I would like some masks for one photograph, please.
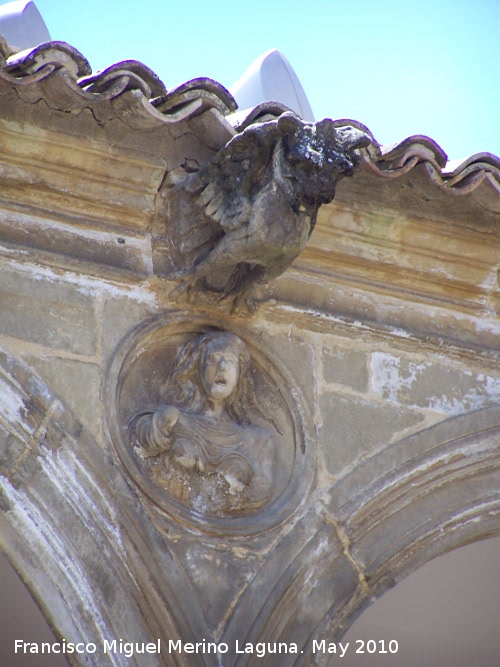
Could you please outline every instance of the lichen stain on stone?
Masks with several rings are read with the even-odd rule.
[[[0,376],[0,416],[7,424],[18,425],[29,435],[33,435],[35,429],[27,423],[26,419],[28,412],[24,401],[19,392],[15,390],[11,384],[6,382]]]

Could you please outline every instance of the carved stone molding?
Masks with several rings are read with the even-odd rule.
[[[323,489],[301,518],[280,542],[279,548],[271,554],[253,582],[253,590],[271,589],[264,606],[259,613],[254,613],[252,590],[246,591],[239,601],[226,633],[228,640],[241,638],[245,627],[245,641],[296,641],[306,650],[294,659],[290,656],[280,664],[297,667],[322,666],[329,664],[331,656],[319,653],[313,658],[308,650],[313,640],[339,641],[361,612],[390,588],[434,557],[473,541],[500,535],[500,487],[498,483],[500,471],[500,418],[496,407],[452,418],[389,446],[380,453],[363,461],[346,476]],[[260,664],[240,658],[235,665]]]
[[[127,473],[150,503],[167,516],[211,534],[241,535],[258,533],[283,521],[305,498],[313,476],[315,451],[310,432],[310,420],[299,390],[289,373],[266,352],[261,340],[247,332],[206,317],[194,317],[190,313],[172,312],[155,319],[139,329],[119,349],[112,364],[106,388],[107,420],[111,438],[117,454]],[[208,368],[212,355],[224,368]]]

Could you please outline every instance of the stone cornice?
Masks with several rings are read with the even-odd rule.
[[[316,228],[305,251],[296,261],[291,270],[276,283],[274,294],[279,303],[296,307],[312,314],[328,328],[328,316],[333,315],[364,323],[376,328],[382,326],[402,330],[407,334],[453,341],[457,344],[498,350],[500,331],[498,316],[500,305],[500,292],[498,278],[500,250],[500,235],[490,232],[414,215],[405,215],[386,209],[363,210],[342,204],[336,200],[321,210]]]
[[[38,95],[55,108],[66,111],[88,108],[96,109],[108,102],[116,102],[117,109],[130,125],[138,130],[149,130],[162,126],[179,123],[210,109],[217,110],[222,133],[240,131],[252,123],[280,115],[286,109],[276,102],[264,103],[254,109],[237,113],[235,100],[224,87],[211,79],[198,78],[167,90],[156,74],[140,62],[129,60],[117,63],[97,73],[92,73],[88,61],[74,48],[63,42],[49,42],[30,50],[8,56],[0,61],[0,84],[2,88],[12,88],[31,96]],[[425,164],[429,179],[435,187],[453,195],[465,195],[480,189],[476,196],[485,207],[496,212],[500,211],[500,159],[489,153],[479,153],[462,160],[451,163],[442,149],[430,137],[415,135],[389,146],[381,146],[375,140],[364,156],[367,168],[383,178],[397,178],[411,171],[419,164]],[[349,123],[367,132],[367,128],[357,121],[338,120],[339,125]]]
[[[285,109],[277,103],[263,104],[248,112],[237,112],[233,99],[221,85],[206,79],[197,79],[167,91],[154,72],[136,61],[124,61],[93,75],[82,55],[64,43],[54,42],[6,58],[0,69],[0,141],[2,146],[0,240],[5,253],[22,261],[34,257],[43,264],[138,283],[156,292],[152,240],[169,209],[161,194],[167,174],[179,167],[198,168],[231,138],[253,123],[279,116]],[[362,152],[363,162],[355,177],[340,182],[335,201],[322,207],[310,243],[289,272],[275,282],[273,291],[278,303],[326,317],[340,316],[382,327],[393,327],[470,346],[497,350],[499,337],[500,159],[484,152],[457,164],[449,164],[442,149],[428,137],[414,136],[388,148],[374,143]],[[370,133],[362,124],[350,121],[353,126]]]

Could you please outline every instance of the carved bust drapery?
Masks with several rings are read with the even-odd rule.
[[[165,385],[166,404],[141,411],[131,420],[132,437],[137,455],[149,463],[152,478],[172,495],[197,511],[217,515],[244,513],[264,505],[272,495],[275,446],[271,433],[263,427],[252,424],[248,415],[250,409],[262,412],[257,403],[250,373],[250,357],[244,342],[233,333],[213,332],[196,336],[182,347]]]

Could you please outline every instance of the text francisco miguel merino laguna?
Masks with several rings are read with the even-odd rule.
[[[129,658],[139,654],[162,654],[161,639],[149,643],[130,642],[120,639],[104,640],[102,646],[98,647],[95,643],[75,643],[64,641],[51,643],[47,642],[32,642],[16,639],[14,643],[14,654],[93,654],[100,653],[122,654]],[[236,640],[232,650],[237,654],[252,653],[259,657],[263,657],[268,654],[300,653],[297,644],[281,642],[261,642],[257,643],[243,642]],[[164,648],[163,653],[174,653],[197,654],[206,653],[225,654],[230,652],[229,644],[222,642],[210,642],[205,640],[194,643],[183,642],[179,640],[168,640],[168,644]],[[314,653],[339,653],[341,658],[345,653],[349,644],[333,643],[313,640],[311,648]]]

